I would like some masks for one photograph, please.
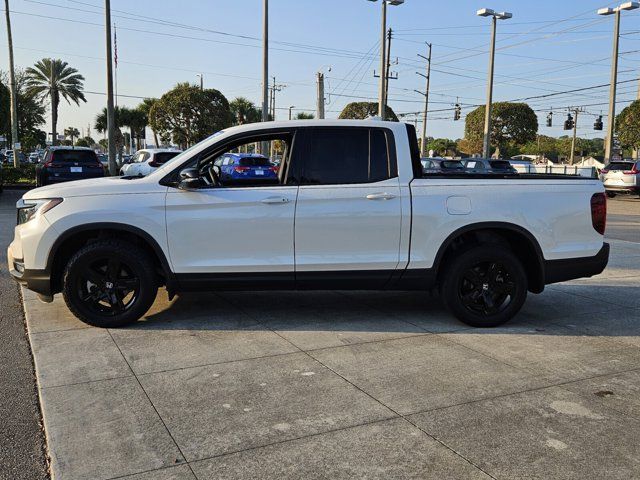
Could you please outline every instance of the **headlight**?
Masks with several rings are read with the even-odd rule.
[[[42,215],[43,214],[60,204],[63,200],[62,198],[54,198],[50,199],[24,200],[22,199],[17,202],[17,225],[23,224],[34,218],[39,211]]]

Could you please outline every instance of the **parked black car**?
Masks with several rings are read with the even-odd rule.
[[[471,158],[464,161],[464,164],[466,171],[474,173],[483,173],[514,174],[518,173],[508,160],[496,159]]]
[[[83,147],[49,147],[45,153],[42,164],[36,167],[36,186],[42,186],[50,184],[90,178],[104,177],[104,169],[96,154],[92,149]]]
[[[421,162],[423,169],[423,173],[429,174],[432,173],[458,173],[464,171],[464,164],[459,160],[440,158],[427,157],[429,158],[422,158]]]

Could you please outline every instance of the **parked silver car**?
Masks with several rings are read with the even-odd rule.
[[[606,192],[609,197],[613,197],[618,193],[636,194],[640,195],[640,161],[626,160],[621,161],[615,161],[610,163],[601,171],[600,178],[604,185]]]

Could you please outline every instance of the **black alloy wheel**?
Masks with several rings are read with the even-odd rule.
[[[441,297],[446,307],[462,322],[475,327],[495,327],[508,321],[520,311],[526,299],[528,286],[526,273],[521,262],[506,245],[488,244],[471,247],[456,254],[447,264],[442,274],[440,285]]]
[[[143,316],[154,302],[158,288],[158,278],[154,264],[147,252],[137,246],[115,238],[93,241],[84,246],[69,260],[63,275],[63,296],[70,311],[80,320],[90,325],[108,328],[120,327],[134,322]]]

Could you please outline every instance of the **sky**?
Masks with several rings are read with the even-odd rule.
[[[414,122],[424,103],[424,97],[413,90],[425,91],[425,80],[415,72],[425,73],[426,63],[418,54],[426,55],[426,42],[433,44],[428,136],[454,138],[464,137],[464,115],[485,102],[490,38],[490,19],[476,16],[476,10],[485,7],[513,13],[513,18],[497,22],[494,101],[525,99],[537,112],[542,135],[560,136],[568,107],[584,106],[578,125],[578,136],[591,138],[605,134],[592,129],[596,116],[602,114],[606,125],[608,86],[557,95],[566,91],[607,84],[610,78],[614,16],[597,16],[596,9],[620,3],[603,0],[489,0],[406,0],[402,6],[388,6],[388,25],[392,30],[392,72],[399,78],[390,81],[389,104],[404,121]],[[230,100],[241,95],[261,105],[262,48],[262,0],[111,0],[112,22],[116,23],[118,60],[117,77],[118,104],[134,107],[145,97],[159,97],[179,82],[199,83],[198,73],[204,74],[204,87],[218,89]],[[381,3],[364,0],[270,0],[270,73],[283,88],[276,95],[277,119],[288,119],[288,108],[315,113],[316,72],[323,71],[326,78],[326,117],[334,119],[349,101],[377,101],[379,60]],[[26,68],[45,56],[64,60],[84,74],[87,103],[60,106],[58,132],[71,125],[86,133],[89,126],[94,139],[102,138],[94,129],[95,117],[106,105],[106,79],[103,1],[97,0],[10,0],[16,68]],[[619,65],[617,112],[637,97],[640,66],[640,10],[622,12]],[[0,24],[0,69],[8,70],[5,21]],[[462,105],[462,120],[454,121],[452,108],[457,101]],[[551,108],[554,114],[554,127],[546,128],[545,119]]]

